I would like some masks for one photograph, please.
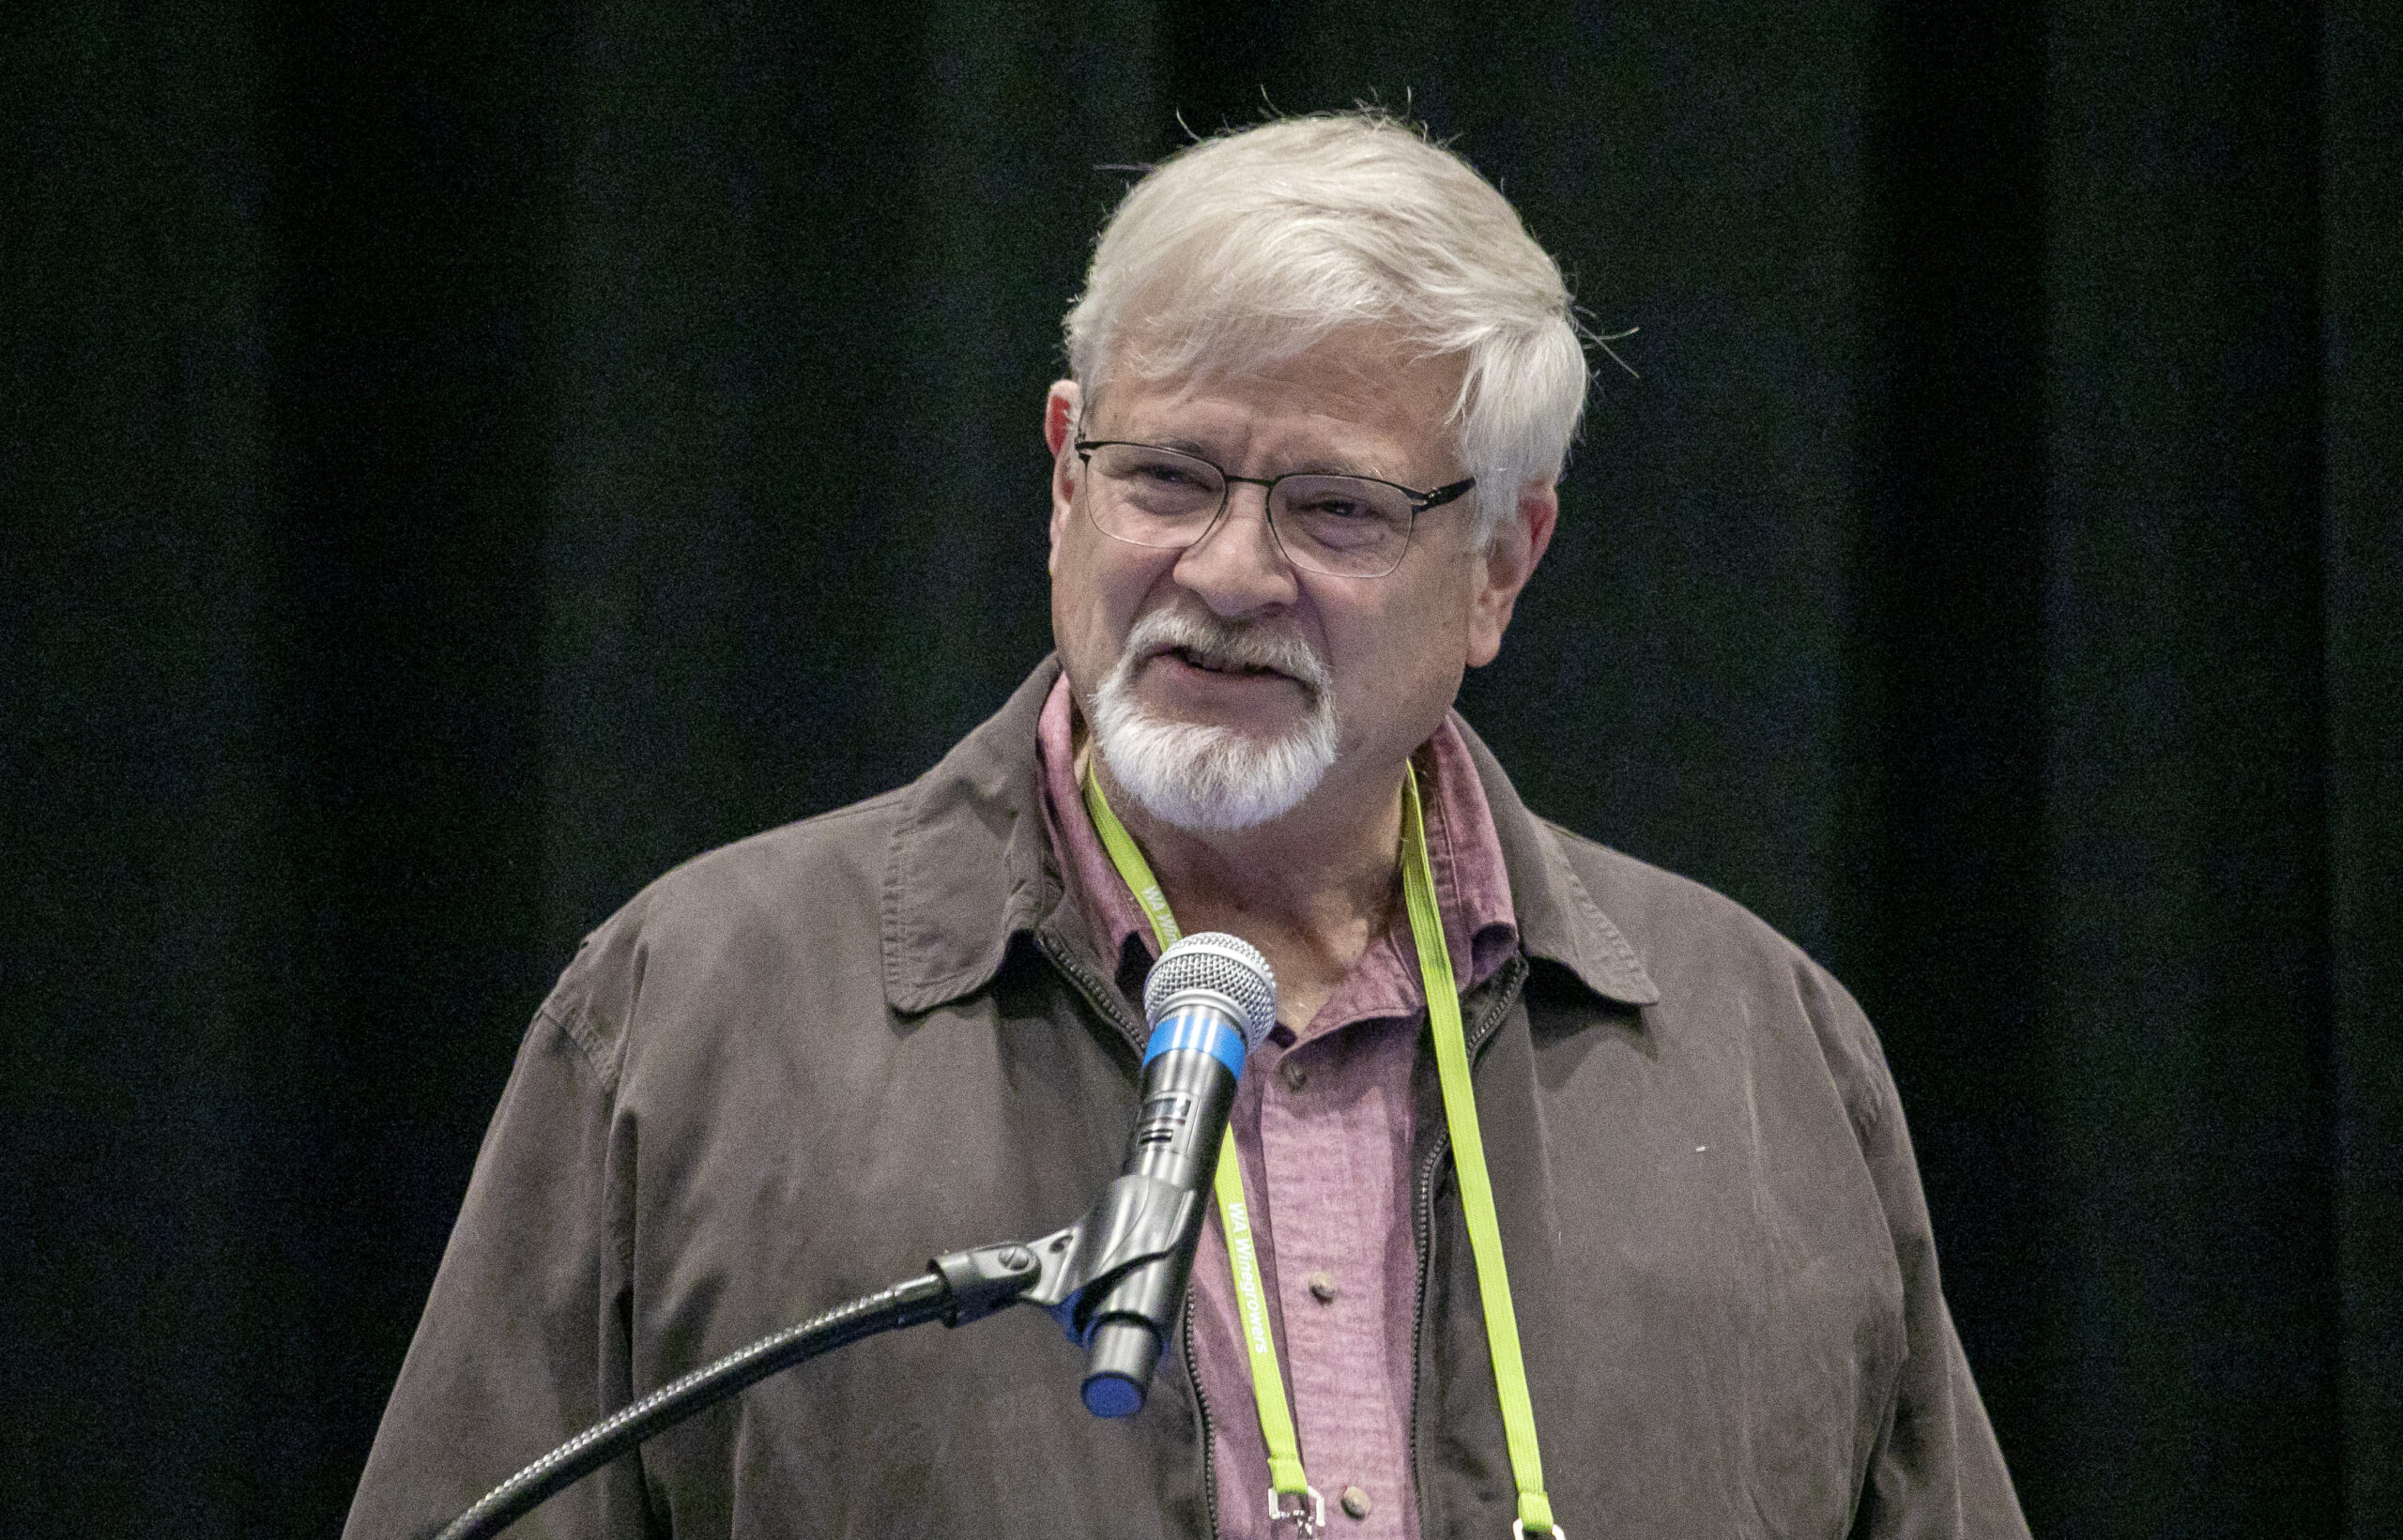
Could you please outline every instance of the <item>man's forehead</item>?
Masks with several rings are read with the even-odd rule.
[[[1339,325],[1312,324],[1295,317],[1228,315],[1171,328],[1161,326],[1132,325],[1110,350],[1096,385],[1129,378],[1158,387],[1204,389],[1222,384],[1245,385],[1305,374],[1330,384],[1349,380],[1371,388],[1402,374],[1445,374],[1456,382],[1466,367],[1463,357],[1434,350],[1394,325],[1373,320]]]
[[[1271,414],[1297,425],[1310,420],[1368,426],[1410,440],[1435,438],[1448,444],[1458,415],[1465,361],[1456,357],[1433,357],[1381,332],[1361,328],[1328,336],[1282,357],[1196,361],[1185,369],[1164,370],[1119,367],[1083,399],[1082,415],[1089,433],[1097,424],[1140,419],[1171,427],[1184,420]]]

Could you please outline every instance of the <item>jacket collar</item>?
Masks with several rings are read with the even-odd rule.
[[[1556,827],[1532,814],[1523,804],[1495,757],[1467,724],[1454,716],[1486,795],[1509,876],[1522,948],[1527,954],[1564,966],[1595,994],[1627,1006],[1658,1004],[1661,994],[1622,933],[1601,910],[1569,863]]]
[[[998,974],[1013,937],[1036,930],[1061,903],[1065,893],[1045,835],[1035,755],[1036,720],[1060,667],[1048,657],[998,711],[901,794],[902,810],[888,845],[881,888],[880,928],[886,999],[898,1013],[918,1014],[980,990]],[[1561,965],[1598,996],[1627,1005],[1655,1004],[1660,994],[1622,934],[1599,909],[1569,864],[1556,831],[1526,810],[1487,747],[1462,723],[1462,729],[1489,802],[1508,870],[1522,945],[1529,954]]]

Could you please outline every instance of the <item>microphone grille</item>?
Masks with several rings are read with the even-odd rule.
[[[1248,943],[1228,933],[1207,932],[1187,936],[1170,946],[1152,968],[1143,995],[1147,1022],[1156,1025],[1175,997],[1196,990],[1218,995],[1233,1005],[1240,1018],[1247,1050],[1256,1047],[1276,1023],[1276,987],[1272,970],[1265,957]]]

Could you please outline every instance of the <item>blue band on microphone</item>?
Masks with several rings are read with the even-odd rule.
[[[1227,1066],[1231,1073],[1240,1076],[1247,1051],[1243,1034],[1219,1014],[1186,1008],[1174,1011],[1156,1025],[1149,1040],[1142,1061],[1145,1066],[1161,1054],[1179,1049],[1196,1049],[1209,1053]]]

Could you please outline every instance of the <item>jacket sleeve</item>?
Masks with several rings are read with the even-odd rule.
[[[412,1540],[432,1534],[515,1471],[629,1400],[626,1181],[613,1117],[614,1083],[589,1048],[577,1006],[580,957],[532,1023],[480,1153],[467,1197],[375,1442],[344,1531],[346,1540]],[[556,1495],[511,1531],[512,1538],[639,1536],[645,1530],[638,1456],[629,1456]]]
[[[1893,1407],[1873,1450],[1857,1510],[1854,1540],[2027,1540],[2028,1531],[1943,1296],[1930,1222],[1900,1101],[1875,1034],[1850,996],[1829,981],[1843,1072],[1849,1109],[1891,1234],[1903,1281],[1906,1353]]]

